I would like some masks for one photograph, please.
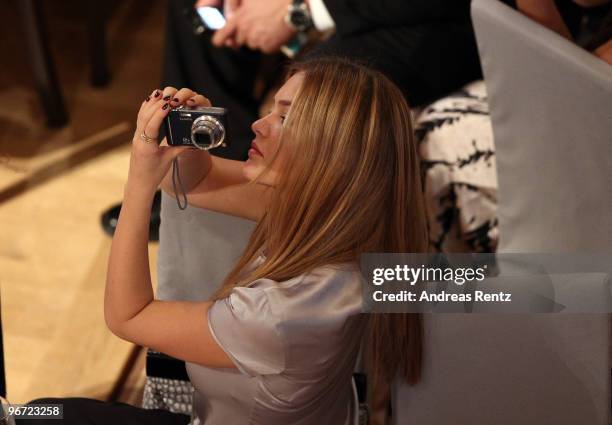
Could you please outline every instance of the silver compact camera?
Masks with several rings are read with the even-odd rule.
[[[181,106],[170,111],[164,121],[165,130],[168,146],[191,146],[203,150],[207,150],[227,146],[228,134],[228,112],[226,108],[212,107],[201,107],[189,108]]]

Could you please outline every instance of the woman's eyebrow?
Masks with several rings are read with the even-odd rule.
[[[286,100],[282,99],[280,100],[276,100],[279,106],[284,106],[288,107],[291,106],[291,102],[290,100]]]

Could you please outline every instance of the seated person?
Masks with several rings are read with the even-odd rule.
[[[411,125],[410,111],[399,89],[379,72],[338,58],[324,58],[294,65],[290,77],[276,94],[274,110],[252,125],[255,136],[246,163],[210,156],[206,151],[155,144],[161,123],[171,108],[181,105],[211,105],[206,98],[188,89],[156,91],[140,106],[123,206],[110,253],[105,298],[105,318],[110,329],[122,338],[186,361],[189,376],[196,390],[194,412],[198,423],[212,425],[251,423],[338,425],[355,423],[351,380],[363,334],[370,333],[365,357],[373,361],[371,379],[390,380],[398,374],[409,383],[418,382],[421,359],[421,319],[419,315],[388,314],[364,315],[362,308],[362,279],[357,262],[362,252],[424,252],[427,248],[427,231],[417,155]],[[163,301],[154,299],[147,253],[149,211],[157,187],[172,191],[170,167],[174,158],[179,158],[187,198],[192,205],[254,220],[258,223],[241,258],[209,302]],[[189,416],[79,398],[75,399],[39,399],[32,403],[64,403],[64,423],[188,423]]]
[[[606,62],[612,65],[612,2],[608,0],[565,0],[561,1],[549,0],[515,0],[517,9],[530,18],[564,37],[581,45]]]
[[[496,159],[486,89],[484,81],[475,81],[448,96],[429,104],[416,118],[416,131],[425,179],[424,183],[429,221],[429,233],[432,250],[444,252],[494,252],[500,237],[497,218],[497,186]],[[532,19],[585,48],[608,63],[612,63],[612,2],[608,0],[502,0]]]

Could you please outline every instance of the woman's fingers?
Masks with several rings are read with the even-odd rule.
[[[196,95],[190,98],[186,101],[187,106],[196,107],[202,106],[205,107],[209,107],[211,106],[211,102],[205,97],[199,94],[196,94]]]
[[[188,88],[183,88],[179,90],[173,87],[169,86],[162,90],[156,89],[142,103],[138,116],[137,127],[136,131],[139,136],[144,131],[147,136],[152,137],[156,137],[159,132],[159,128],[164,118],[171,108],[181,105],[185,105],[188,107],[211,106],[210,100]],[[150,135],[149,131],[154,131]]]
[[[168,86],[163,89],[162,95],[162,99],[163,101],[168,102],[173,99],[177,91],[177,89],[173,87],[169,86]]]
[[[171,108],[169,103],[164,102],[163,104],[159,104],[158,107],[151,111],[151,115],[143,127],[143,130],[146,136],[153,138],[157,138],[159,134],[159,130],[164,118],[166,117]]]
[[[161,99],[161,96],[162,92],[160,89],[156,89],[144,100],[147,102],[152,101],[156,101]]]
[[[168,103],[168,100],[172,99],[177,91],[175,87],[168,86],[162,90],[156,89],[152,93],[148,98],[150,100],[144,102],[138,115],[137,127],[137,131],[141,132],[154,113],[156,111],[164,105],[162,104]]]
[[[140,109],[138,113],[137,122],[137,130],[143,127],[149,118],[152,110],[156,108],[161,101],[162,97],[162,91],[156,88],[150,95],[145,98],[141,105]]]
[[[155,101],[159,99],[161,95],[161,90],[157,89],[155,89],[150,95],[146,97],[144,102]]]
[[[196,94],[193,90],[186,88],[182,88],[175,93],[173,98],[170,101],[172,107],[176,107],[183,104],[190,98],[196,95]]]

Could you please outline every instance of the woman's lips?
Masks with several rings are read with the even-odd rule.
[[[258,148],[255,142],[254,141],[251,145],[251,149],[249,149],[249,153],[253,152],[254,153],[258,154],[258,155],[263,157],[263,155],[259,149]]]

